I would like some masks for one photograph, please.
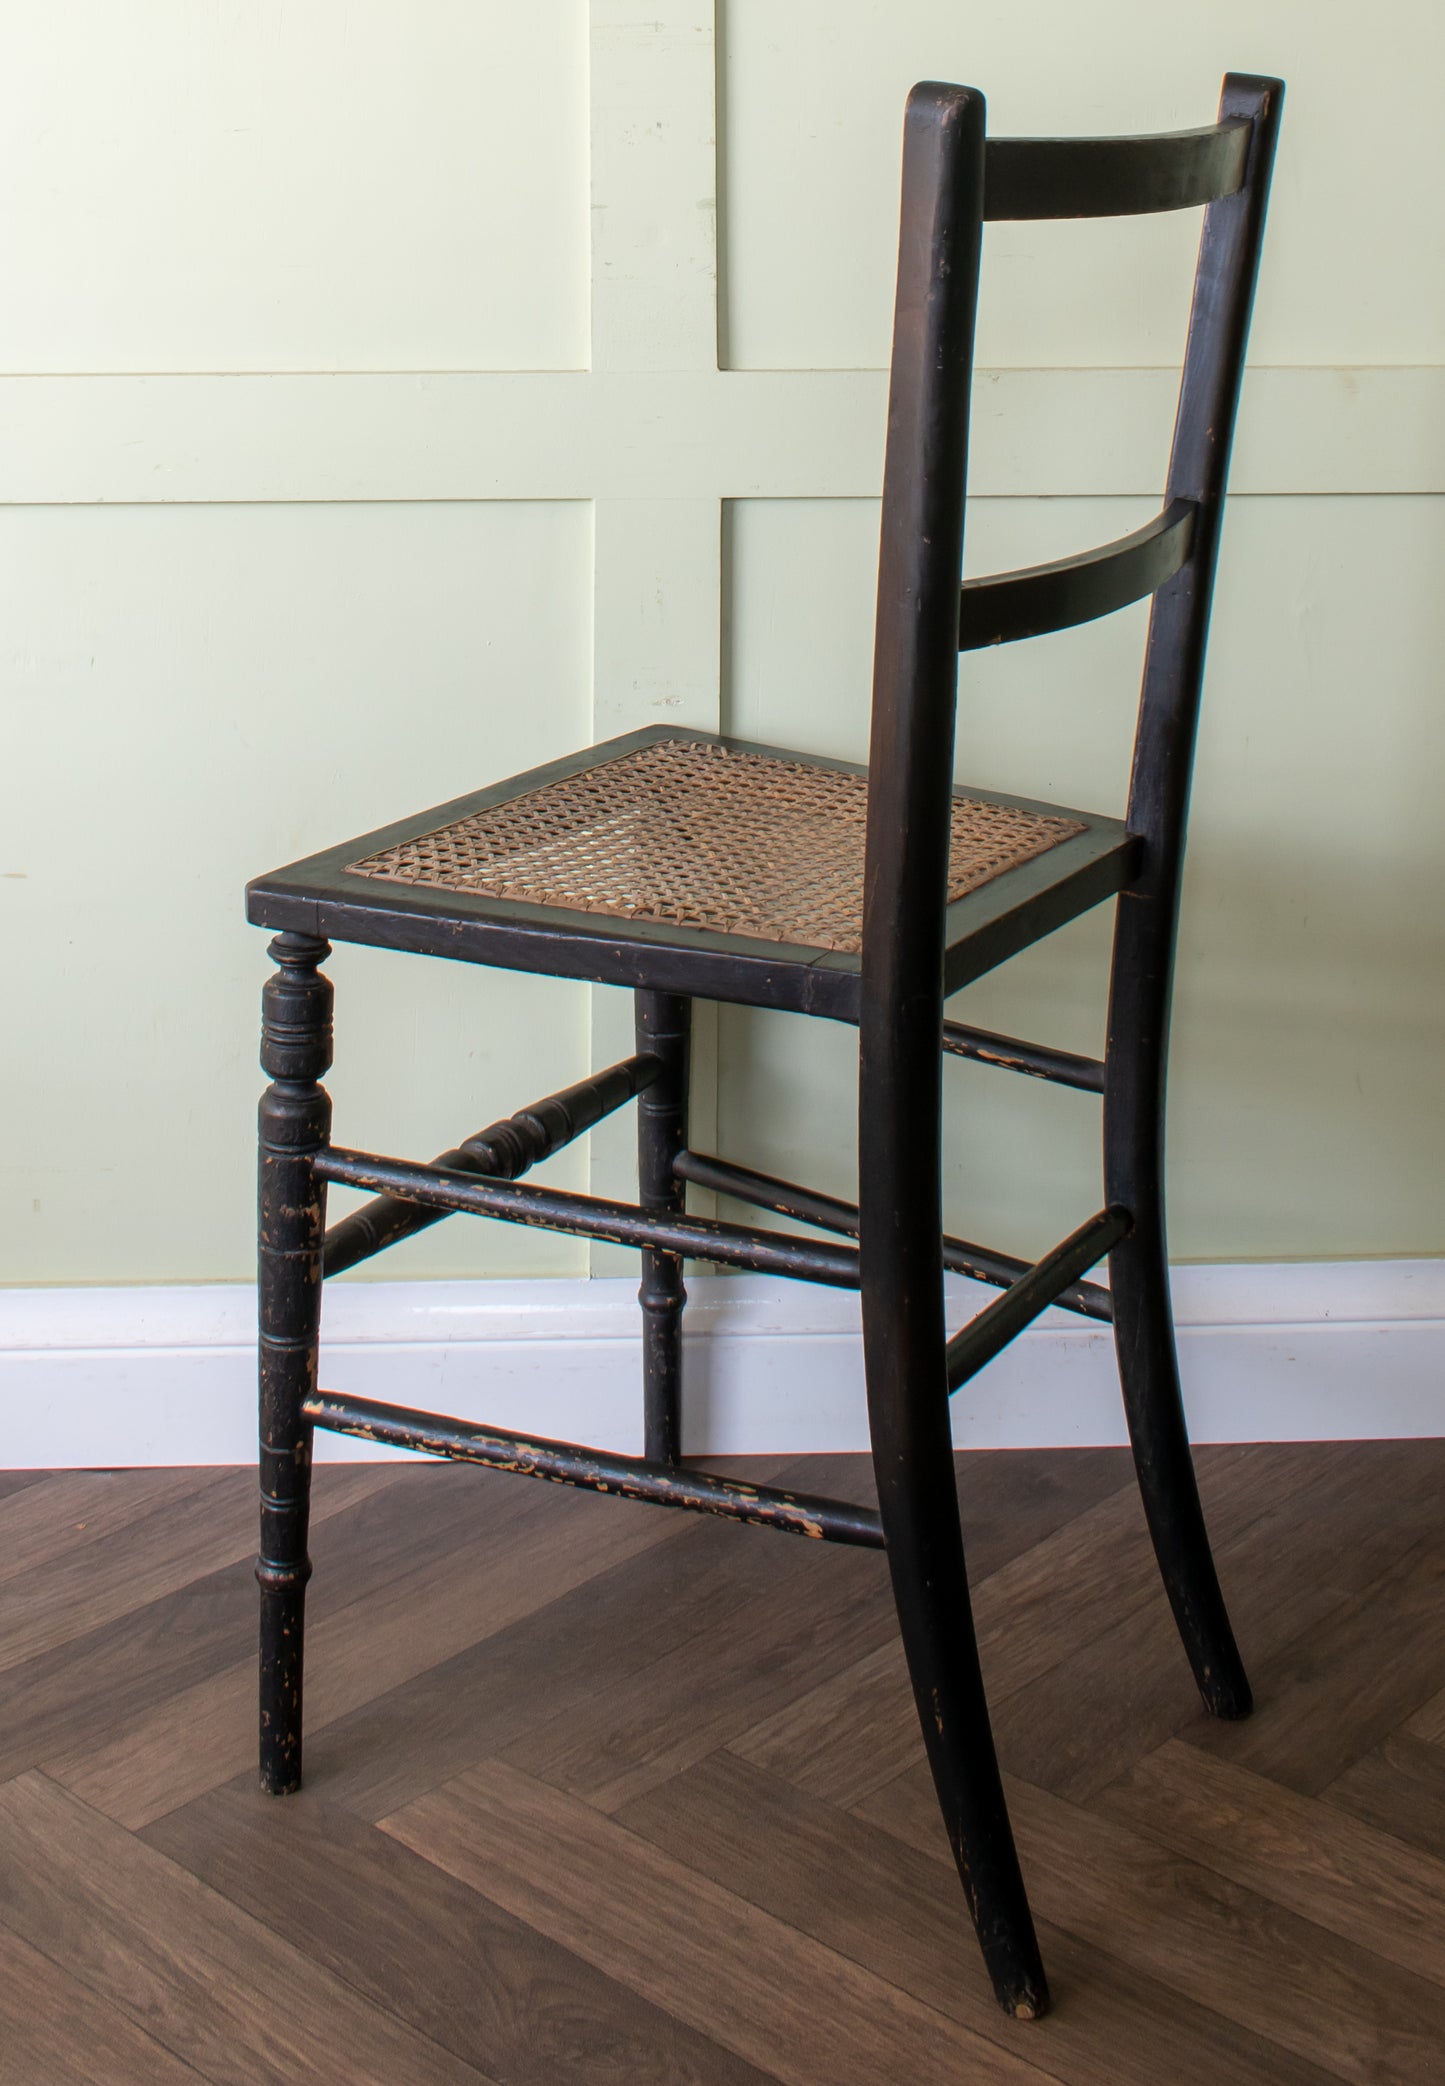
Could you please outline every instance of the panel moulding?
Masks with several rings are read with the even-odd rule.
[[[887,378],[882,371],[736,372],[695,369],[364,375],[0,377],[0,504],[612,499],[876,498],[881,485]],[[1444,493],[1445,368],[1251,368],[1246,378],[1231,495]],[[1009,369],[978,372],[969,485],[975,497],[1156,496],[1161,488],[1178,377],[1174,369]]]

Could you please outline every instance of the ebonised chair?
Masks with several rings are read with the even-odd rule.
[[[869,769],[670,728],[640,731],[460,799],[261,878],[249,887],[249,919],[277,931],[265,996],[260,1146],[261,1782],[274,1794],[299,1786],[308,1493],[314,1427],[886,1552],[929,1759],[968,1901],[1000,2003],[1023,2018],[1044,2013],[1049,1999],[1002,1793],[975,1647],[951,1456],[949,1397],[1051,1302],[1113,1325],[1139,1484],[1164,1581],[1205,1704],[1216,1716],[1244,1717],[1252,1702],[1208,1549],[1182,1411],[1167,1277],[1162,1172],[1166,1048],[1188,793],[1226,475],[1282,94],[1278,81],[1230,75],[1216,125],[1170,136],[1087,140],[986,140],[984,97],[963,87],[924,83],[909,97],[883,509]],[[983,222],[1141,213],[1200,205],[1205,213],[1165,506],[1149,526],[1084,556],[960,585],[970,380]],[[317,1390],[322,1279],[459,1210],[640,1247],[645,1456],[627,1458]],[[319,972],[331,938],[626,987],[636,992],[636,1054],[421,1164],[345,1149],[330,1142],[331,986]],[[736,1482],[679,1463],[683,1257],[860,1289],[878,1511]],[[959,652],[1081,623],[1153,594],[1127,819],[951,788]],[[858,1207],[690,1149],[687,1122],[690,1000],[774,1006],[860,1028]],[[947,1051],[1103,1095],[1105,1207],[1034,1266],[941,1233],[941,1054]],[[1106,1054],[1099,1062],[946,1021],[947,996],[1085,910],[1118,897]],[[639,1107],[639,1202],[634,1206],[520,1184],[518,1176],[632,1098]],[[688,1216],[689,1181],[842,1237],[826,1241]],[[944,1334],[945,1267],[1004,1291],[952,1340]],[[374,1198],[328,1233],[324,1200],[333,1181]],[[1109,1288],[1082,1279],[1107,1254]]]

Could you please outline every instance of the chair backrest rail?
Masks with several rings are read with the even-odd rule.
[[[1206,205],[1237,192],[1244,184],[1251,133],[1249,121],[1225,120],[1210,126],[1168,134],[1123,137],[1036,139],[991,138],[986,143],[984,221],[1022,221],[1150,214]]]
[[[973,650],[1065,629],[1099,618],[1155,592],[1184,566],[1193,541],[1196,508],[1194,502],[1178,498],[1141,528],[1107,545],[1029,568],[964,581],[961,588],[959,650]]]

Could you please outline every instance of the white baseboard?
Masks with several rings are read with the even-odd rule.
[[[1193,1437],[1201,1442],[1445,1435],[1445,1260],[1182,1267],[1174,1275],[1182,1370]],[[5,1421],[0,1461],[12,1469],[247,1462],[254,1448],[254,1291],[243,1285],[185,1287],[0,1290],[0,1389]],[[640,1451],[638,1316],[631,1280],[541,1280],[501,1282],[342,1282],[328,1293],[321,1379],[328,1388],[633,1453]],[[774,1453],[865,1449],[867,1441],[856,1296],[757,1277],[699,1277],[689,1280],[685,1446],[689,1454]],[[1053,1310],[955,1398],[955,1437],[960,1446],[1102,1445],[1124,1440],[1109,1331]],[[958,1323],[993,1294],[961,1281],[949,1284]],[[323,1457],[378,1456],[377,1450],[333,1436],[318,1438]]]

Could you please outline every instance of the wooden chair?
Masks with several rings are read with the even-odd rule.
[[[309,1470],[314,1427],[884,1551],[938,1795],[997,1998],[1015,2016],[1039,2016],[1049,2000],[1001,1789],[973,1635],[951,1455],[949,1397],[1051,1302],[1113,1326],[1138,1479],[1163,1578],[1205,1704],[1216,1716],[1243,1717],[1252,1703],[1211,1560],[1181,1407],[1166,1261],[1162,1171],[1166,1045],[1190,772],[1228,462],[1282,92],[1278,81],[1230,75],[1215,125],[1170,136],[1081,140],[986,140],[984,97],[966,87],[921,84],[907,102],[869,768],[667,727],[636,732],[351,841],[253,882],[248,917],[277,931],[265,996],[260,1144],[261,1782],[276,1794],[299,1786]],[[1102,550],[960,586],[969,396],[983,222],[1138,213],[1206,205],[1167,492],[1158,519]],[[322,1279],[459,1210],[640,1248],[645,1456],[633,1459],[317,1389]],[[343,1148],[330,1142],[331,987],[319,971],[330,938],[625,987],[636,992],[636,1054],[421,1164]],[[679,1463],[683,1257],[860,1290],[878,1511],[736,1482]],[[959,652],[1093,619],[1153,594],[1127,818],[951,788]],[[860,1033],[858,1206],[691,1150],[687,1122],[690,1000],[699,996],[857,1023]],[[1105,1206],[1035,1266],[941,1233],[941,1055],[947,1051],[1103,1095]],[[1087,909],[1118,896],[1106,1055],[1098,1062],[946,1021],[947,996]],[[635,1206],[522,1184],[518,1176],[632,1098],[639,1106],[639,1199]],[[839,1236],[824,1241],[687,1215],[689,1181]],[[995,1284],[1004,1293],[951,1340],[944,1333],[943,1270]],[[371,1194],[363,1210],[326,1232],[324,1200],[332,1181]],[[1082,1279],[1107,1254],[1109,1288]]]

